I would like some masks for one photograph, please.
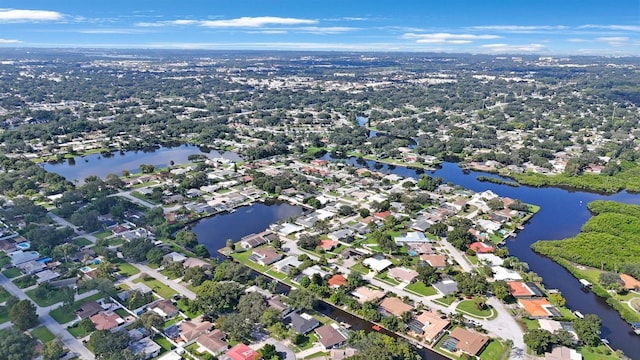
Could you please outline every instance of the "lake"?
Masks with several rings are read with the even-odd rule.
[[[112,156],[106,157],[101,154],[93,154],[82,157],[75,157],[75,163],[67,160],[60,163],[44,163],[41,165],[46,170],[61,175],[66,179],[73,182],[82,183],[85,178],[93,175],[103,178],[109,174],[115,174],[120,175],[123,170],[128,171],[133,174],[138,173],[140,164],[151,164],[157,167],[169,167],[171,160],[176,164],[183,164],[188,162],[188,156],[195,154],[203,154],[210,158],[218,158],[222,157],[234,161],[238,161],[242,160],[238,155],[232,152],[227,152],[221,153],[215,150],[208,153],[202,152],[197,146],[191,145],[183,145],[176,147],[163,147],[153,151],[129,151],[122,153],[116,151],[112,153]]]
[[[579,282],[567,271],[559,265],[548,259],[533,252],[529,246],[534,242],[540,240],[555,240],[574,236],[579,232],[581,227],[591,216],[585,205],[594,200],[610,200],[640,205],[640,195],[623,192],[607,195],[555,188],[537,188],[525,186],[513,187],[505,185],[478,181],[477,177],[481,175],[489,177],[502,178],[496,175],[477,171],[464,172],[457,163],[445,162],[438,170],[424,172],[431,176],[443,178],[445,183],[451,183],[478,192],[490,190],[503,197],[509,197],[540,206],[540,211],[526,224],[524,229],[514,238],[507,241],[506,245],[510,254],[529,264],[530,269],[543,277],[545,288],[558,288],[566,299],[566,306],[573,310],[578,310],[584,314],[592,313],[597,315],[603,322],[601,338],[607,338],[614,349],[620,349],[628,356],[634,359],[640,359],[640,336],[633,334],[629,325],[621,319],[617,312],[602,299],[590,292],[584,292]],[[390,166],[372,161],[350,158],[341,160],[351,165],[367,167],[385,173],[392,173],[405,177],[418,178],[416,170],[398,166]],[[335,160],[326,154],[322,159]]]
[[[292,205],[288,203],[276,201],[272,201],[263,203],[258,202],[248,206],[237,208],[235,212],[222,214],[200,220],[193,226],[192,230],[197,236],[199,243],[204,244],[212,255],[221,259],[224,258],[216,251],[226,246],[226,240],[231,239],[235,242],[247,235],[264,231],[272,224],[278,221],[300,216],[305,209],[300,206]]]

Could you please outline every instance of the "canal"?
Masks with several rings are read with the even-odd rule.
[[[477,171],[464,172],[457,163],[445,162],[436,171],[425,171],[431,176],[440,177],[446,182],[479,192],[490,190],[503,197],[509,197],[540,206],[540,210],[525,226],[524,230],[506,242],[510,254],[529,264],[530,269],[543,277],[545,288],[558,288],[566,299],[566,305],[573,310],[578,310],[584,314],[596,314],[603,322],[601,338],[606,338],[614,349],[620,349],[628,356],[634,359],[640,359],[640,337],[634,334],[629,326],[605,300],[589,292],[585,293],[580,284],[568,271],[547,258],[534,253],[529,246],[534,242],[540,240],[555,240],[574,236],[579,232],[581,227],[591,216],[586,207],[587,203],[594,200],[610,200],[633,204],[640,204],[640,195],[623,192],[607,195],[549,187],[545,188],[537,188],[525,186],[513,187],[505,185],[478,181],[477,177],[481,175],[489,177],[502,178],[496,175]],[[418,178],[418,172],[414,169],[383,164],[372,161],[349,158],[340,161],[359,167],[366,167],[384,173],[392,173],[405,177]],[[335,160],[326,154],[322,159]]]

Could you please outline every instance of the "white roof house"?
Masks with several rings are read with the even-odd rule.
[[[407,243],[420,243],[433,242],[425,236],[422,232],[408,232],[408,233],[395,237],[394,240],[396,244],[401,245]]]
[[[520,274],[519,274],[515,271],[508,269],[505,268],[501,266],[494,266],[491,268],[494,274],[493,277],[496,280],[522,280],[522,278]]]
[[[364,260],[363,263],[364,265],[377,272],[381,272],[392,265],[392,262],[387,259],[377,259],[373,257]]]

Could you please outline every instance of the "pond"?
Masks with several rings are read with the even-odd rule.
[[[45,170],[61,175],[66,179],[73,182],[82,183],[84,179],[90,176],[96,176],[103,178],[109,174],[114,174],[121,175],[122,171],[126,170],[133,174],[138,173],[141,164],[150,164],[156,167],[165,167],[169,166],[172,160],[175,164],[183,164],[187,162],[189,155],[198,154],[203,154],[210,158],[223,158],[234,161],[238,161],[242,160],[238,155],[232,152],[225,152],[221,153],[215,150],[208,153],[202,152],[197,146],[189,145],[184,145],[176,147],[162,147],[156,150],[148,151],[139,151],[115,152],[106,158],[103,154],[93,154],[82,157],[76,157],[73,161],[66,160],[60,163],[43,163],[42,165]]]

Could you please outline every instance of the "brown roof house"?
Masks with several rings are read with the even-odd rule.
[[[179,313],[179,309],[169,300],[160,300],[151,307],[152,311],[153,311],[164,318],[171,318]]]
[[[81,319],[85,319],[90,317],[98,313],[103,310],[102,306],[95,301],[91,301],[84,304],[77,310],[76,311],[76,315]]]
[[[249,257],[250,260],[258,264],[263,266],[267,266],[281,259],[282,255],[277,253],[273,248],[267,247],[265,248],[257,249],[253,250],[253,253]]]
[[[202,321],[200,318],[189,321],[184,321],[179,325],[180,331],[180,337],[187,345],[195,341],[198,337],[206,332],[213,327],[212,323],[208,321]]]
[[[468,330],[463,328],[457,327],[449,334],[449,339],[457,340],[457,343],[455,345],[455,350],[457,350],[472,356],[474,356],[481,352],[484,347],[486,346],[490,339],[490,338],[477,332]]]
[[[228,349],[228,344],[225,340],[225,334],[216,328],[215,330],[205,333],[201,335],[196,339],[196,343],[203,349],[210,353],[211,355],[216,356],[224,352]]]
[[[116,313],[112,312],[108,312],[102,311],[90,317],[90,319],[93,323],[97,331],[98,330],[112,330],[120,325],[124,324],[124,320]]]
[[[415,334],[423,338],[426,342],[431,343],[436,342],[444,332],[445,329],[449,327],[450,323],[448,320],[442,318],[436,313],[429,311],[423,311],[420,315],[416,316],[408,325],[409,329]]]
[[[317,335],[319,342],[323,345],[326,350],[335,348],[344,345],[348,339],[348,332],[343,328],[334,323],[322,326],[314,330]]]
[[[388,271],[387,276],[401,282],[408,284],[412,282],[418,275],[417,271],[400,267],[394,267]]]
[[[380,299],[385,296],[385,292],[381,290],[373,289],[369,288],[365,286],[360,286],[362,287],[357,288],[350,293],[356,297],[358,302],[363,303],[369,301],[375,301]]]
[[[386,297],[380,304],[378,310],[383,316],[402,316],[403,313],[413,310],[413,306],[405,303],[399,298],[395,297]]]

